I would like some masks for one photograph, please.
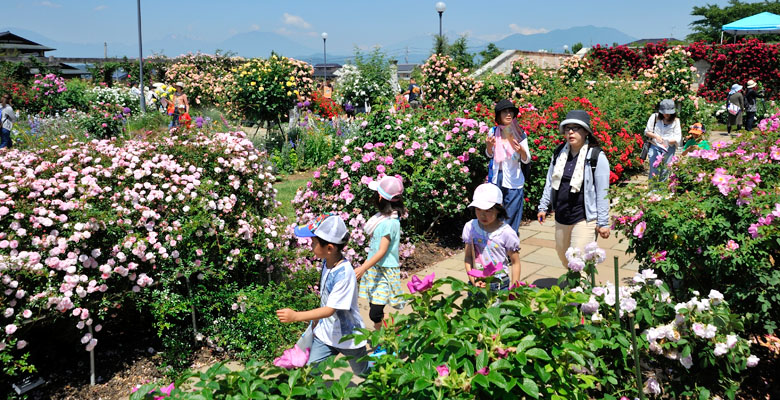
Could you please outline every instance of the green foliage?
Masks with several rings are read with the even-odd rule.
[[[78,78],[67,80],[66,85],[67,89],[61,95],[62,102],[64,103],[65,107],[75,109],[79,111],[87,111],[90,106],[91,97],[89,93],[91,86],[88,82]]]
[[[674,280],[674,293],[685,293],[689,290],[703,291],[712,288],[721,288],[726,296],[733,299],[735,311],[747,317],[749,331],[775,331],[780,321],[780,273],[775,265],[780,256],[780,242],[776,240],[780,198],[777,190],[780,165],[776,141],[780,136],[770,126],[777,126],[772,119],[761,134],[746,134],[732,144],[716,141],[711,152],[693,153],[673,169],[667,186],[650,195],[635,187],[627,187],[615,192],[613,198],[619,199],[615,212],[618,216],[616,225],[629,239],[629,250],[635,252],[637,260],[646,265],[654,263],[664,279]]]
[[[475,67],[474,58],[474,54],[468,52],[467,38],[465,35],[460,37],[456,40],[448,47],[447,52],[453,61],[457,69],[462,70],[469,70]]]
[[[318,365],[285,370],[250,361],[244,370],[231,372],[219,364],[201,375],[193,393],[183,390],[175,393],[174,398],[201,398],[204,394],[221,396],[238,393],[264,399],[280,394],[286,398],[325,397],[365,399],[392,398],[429,399],[519,398],[564,399],[617,398],[623,396],[636,397],[631,331],[626,328],[627,313],[620,322],[608,301],[615,301],[614,287],[579,287],[575,290],[539,289],[523,285],[510,291],[494,292],[472,286],[453,277],[435,281],[431,288],[407,297],[412,311],[405,315],[393,314],[378,331],[363,330],[354,337],[357,341],[365,340],[386,350],[386,355],[371,358],[376,362],[360,386],[347,388],[351,373],[346,373],[338,380],[331,379],[334,367],[345,368],[346,362],[329,359]],[[744,375],[749,353],[749,343],[737,335],[742,331],[739,318],[730,312],[727,303],[715,293],[705,299],[676,304],[669,298],[667,286],[640,280],[653,275],[644,270],[637,278],[644,283],[620,289],[621,308],[629,308],[629,300],[634,302],[640,333],[635,344],[641,354],[645,384],[655,380],[666,395],[675,398],[711,393],[733,398]],[[729,357],[714,354],[720,344]],[[329,394],[319,392],[322,387],[331,387]],[[186,373],[179,384],[192,375]],[[447,284],[451,290],[441,290]]]
[[[311,289],[318,284],[319,275],[316,270],[311,269],[292,274],[282,281],[265,285],[252,284],[239,290],[235,290],[233,285],[229,285],[215,296],[213,292],[204,291],[197,306],[205,321],[203,332],[206,341],[212,341],[214,345],[236,354],[240,358],[256,358],[268,360],[280,355],[289,343],[295,342],[306,327],[304,323],[290,325],[282,324],[276,316],[276,310],[286,308],[302,311],[318,308],[320,303],[319,296]]]
[[[113,76],[116,71],[123,65],[119,62],[110,61],[106,61],[108,62],[97,63],[91,66],[87,66],[87,70],[92,77],[92,79],[95,84],[102,83],[109,87],[113,87]]]
[[[86,117],[79,120],[79,126],[86,130],[90,134],[102,139],[104,139],[116,136],[125,131],[126,116],[123,111],[123,107],[108,103],[93,104]]]
[[[574,54],[578,53],[583,47],[583,46],[582,42],[578,42],[571,46],[571,52]]]
[[[295,104],[300,96],[307,96],[312,89],[313,82],[312,78],[313,70],[311,65],[292,59],[278,56],[274,54],[268,59],[252,59],[234,69],[235,84],[227,88],[232,110],[240,117],[252,121],[264,121],[279,122]]]
[[[437,56],[447,55],[449,46],[446,36],[442,35],[434,35],[434,42],[432,51],[431,55],[439,55]]]
[[[728,5],[722,7],[715,4],[709,4],[702,6],[694,6],[691,12],[691,16],[702,17],[690,24],[692,32],[686,38],[691,41],[700,41],[717,42],[720,40],[722,26],[743,18],[748,17],[763,12],[768,12],[776,14],[780,14],[780,3],[773,1],[743,2],[739,0],[729,0]],[[768,41],[776,41],[780,40],[780,35],[761,35],[761,38]]]
[[[162,128],[167,128],[171,118],[165,114],[153,111],[149,111],[145,113],[132,114],[127,120],[127,132],[144,131],[142,132],[151,131],[156,131]]]
[[[483,50],[479,52],[480,60],[480,66],[484,65],[488,62],[499,56],[502,52],[502,50],[498,48],[495,44],[491,42],[492,43],[488,43],[487,47]]]

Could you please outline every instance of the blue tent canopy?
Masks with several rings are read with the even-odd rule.
[[[780,15],[767,12],[763,12],[758,14],[738,20],[722,26],[722,31],[734,35],[762,34],[767,33],[780,33]]]

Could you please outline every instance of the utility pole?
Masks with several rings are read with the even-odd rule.
[[[408,60],[409,48],[410,47],[406,46],[405,51],[405,63],[408,64]]]
[[[104,59],[107,59],[107,42],[104,42]]]
[[[140,0],[137,0],[138,20],[139,53],[139,88],[141,92],[140,101],[140,108],[142,113],[146,113],[145,100],[144,86],[143,73],[143,60],[142,41],[141,18],[141,7]]]

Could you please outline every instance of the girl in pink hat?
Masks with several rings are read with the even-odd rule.
[[[360,282],[359,291],[359,296],[369,301],[369,317],[374,323],[374,328],[379,329],[384,318],[384,308],[387,304],[399,309],[404,306],[401,296],[403,292],[400,277],[399,249],[400,243],[400,219],[406,212],[403,202],[403,193],[404,187],[401,179],[394,176],[385,176],[379,180],[370,182],[369,188],[377,192],[377,213],[368,220],[364,227],[366,237],[370,238],[369,250],[366,261],[355,270],[356,276]]]

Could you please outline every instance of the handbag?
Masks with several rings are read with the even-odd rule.
[[[647,137],[644,141],[643,146],[640,155],[640,159],[644,161],[645,160],[646,160],[648,155],[651,144],[650,145],[650,141]],[[654,119],[653,128],[654,130],[657,123],[658,115],[659,114],[656,114]]]
[[[738,115],[741,110],[741,109],[738,105],[729,102],[727,106],[727,111],[732,115]]]
[[[312,328],[312,323],[310,323],[296,344],[300,349],[309,349],[312,347],[314,336]]]

